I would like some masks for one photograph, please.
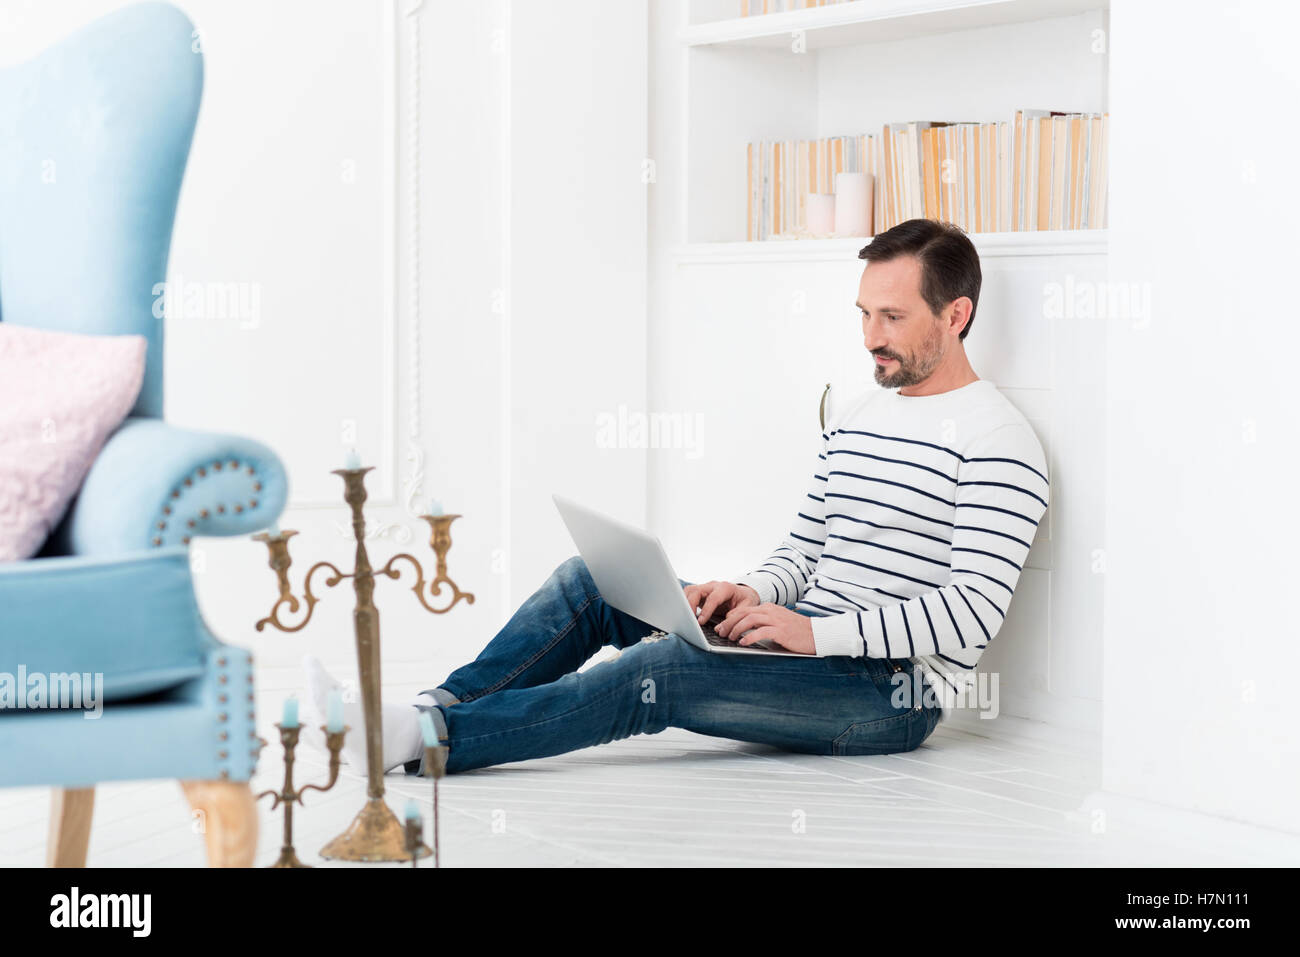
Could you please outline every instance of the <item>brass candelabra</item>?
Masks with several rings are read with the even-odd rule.
[[[366,740],[368,800],[347,830],[321,848],[322,858],[371,862],[412,860],[412,852],[407,850],[403,826],[384,801],[381,710],[381,667],[379,613],[372,600],[376,575],[396,580],[401,576],[395,565],[403,558],[413,566],[417,578],[411,589],[427,612],[445,614],[462,599],[472,605],[475,595],[460,590],[447,574],[446,556],[451,546],[450,525],[460,514],[419,516],[431,525],[430,544],[436,556],[435,578],[426,583],[423,568],[415,557],[404,552],[393,556],[378,573],[372,569],[364,543],[365,521],[362,508],[367,496],[363,481],[370,467],[333,470],[344,482],[344,501],[350,506],[356,549],[354,571],[346,574],[326,560],[312,565],[305,576],[302,603],[293,595],[288,576],[291,561],[287,540],[298,533],[288,529],[274,536],[264,532],[251,537],[268,545],[270,567],[277,575],[279,595],[268,616],[255,623],[260,633],[268,623],[282,632],[298,632],[309,622],[318,599],[311,590],[312,577],[323,567],[333,572],[324,582],[332,588],[348,577],[353,580],[356,602],[353,615]],[[442,584],[451,587],[451,600],[443,607],[433,607],[425,597],[425,587],[434,598],[440,595]],[[292,625],[279,618],[282,607],[293,615],[304,605],[306,610],[302,620]],[[420,845],[419,857],[430,853],[426,846]]]
[[[323,725],[320,730],[325,733],[327,745],[330,754],[328,783],[321,785],[307,784],[296,790],[293,783],[294,752],[299,739],[300,727],[296,725],[289,727],[276,723],[284,751],[284,783],[281,791],[267,790],[257,795],[257,801],[270,795],[273,799],[272,811],[280,804],[284,804],[284,824],[283,841],[280,856],[271,868],[311,868],[298,859],[293,843],[292,832],[294,803],[302,804],[302,797],[308,790],[329,791],[337,781],[340,763],[339,756],[348,727],[336,732],[331,732]]]

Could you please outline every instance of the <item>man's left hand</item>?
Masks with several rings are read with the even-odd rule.
[[[720,637],[728,638],[733,634],[742,636],[737,643],[743,646],[747,646],[766,639],[786,650],[813,655],[816,651],[810,618],[781,605],[773,603],[764,603],[740,608],[731,612],[713,628]]]

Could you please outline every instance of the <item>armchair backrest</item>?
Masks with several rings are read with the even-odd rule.
[[[192,22],[173,5],[150,2],[123,8],[88,24],[28,62],[0,71],[0,319],[34,327],[92,334],[142,334],[148,339],[147,368],[133,415],[161,417],[163,410],[163,330],[161,286],[165,279],[174,218],[202,93],[203,65]]]

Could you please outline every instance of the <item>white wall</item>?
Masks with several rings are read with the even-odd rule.
[[[506,177],[510,215],[506,242],[509,295],[506,344],[509,482],[503,498],[504,522],[511,530],[509,578],[505,591],[513,611],[574,548],[550,497],[557,491],[632,522],[644,523],[646,450],[635,442],[606,444],[598,423],[624,409],[640,412],[645,406],[646,296],[646,187],[642,168],[647,155],[647,14],[645,0],[549,0],[541,2],[512,3]]]
[[[1294,832],[1300,760],[1292,678],[1300,662],[1292,590],[1297,574],[1295,491],[1294,365],[1300,333],[1288,298],[1298,250],[1295,228],[1300,189],[1294,170],[1300,135],[1290,118],[1300,97],[1300,66],[1293,49],[1300,13],[1294,6],[1267,2],[1154,4],[1115,0],[1112,7],[1111,282],[1149,284],[1152,306],[1150,322],[1113,321],[1108,329],[1106,574],[1105,579],[1105,790]]]

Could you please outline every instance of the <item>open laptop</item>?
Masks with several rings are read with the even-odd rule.
[[[677,634],[693,645],[709,652],[739,654],[759,654],[810,657],[804,654],[786,650],[766,639],[747,646],[739,646],[735,640],[715,635],[710,624],[701,627],[659,540],[645,531],[602,514],[556,494],[553,499],[603,599],[613,607],[663,631]]]

